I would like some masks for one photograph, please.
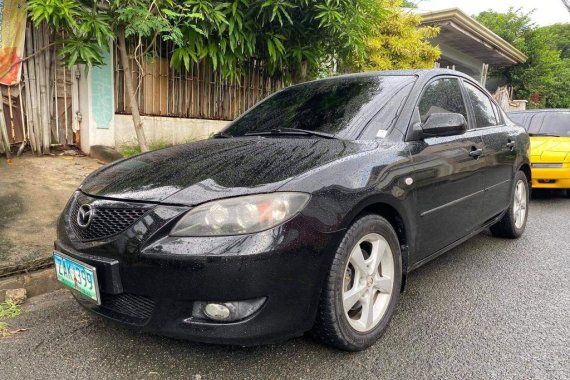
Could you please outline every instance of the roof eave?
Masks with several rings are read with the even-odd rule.
[[[518,63],[523,63],[529,58],[524,54],[499,36],[477,21],[470,17],[458,8],[449,9],[420,13],[423,25],[430,25],[452,21],[483,41],[490,43],[504,55]]]

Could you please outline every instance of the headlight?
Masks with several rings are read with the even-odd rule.
[[[289,220],[304,208],[311,196],[304,193],[282,192],[275,193],[246,196],[210,202],[197,207],[188,212],[175,226],[171,232],[170,236],[213,236],[247,234],[262,231],[276,226]]]

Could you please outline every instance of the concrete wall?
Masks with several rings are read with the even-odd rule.
[[[228,121],[163,117],[149,116],[143,116],[143,124],[146,137],[149,144],[157,142],[173,144],[179,144],[200,139],[204,139],[217,132],[227,125]],[[116,114],[111,128],[114,132],[115,147],[119,147],[123,145],[132,145],[136,144],[136,136],[131,115],[122,115]]]
[[[510,109],[506,112],[522,111],[526,110],[527,105],[528,101],[526,100],[512,100],[510,103]]]

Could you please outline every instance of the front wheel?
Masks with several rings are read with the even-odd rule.
[[[523,172],[520,171],[516,174],[514,183],[515,183],[511,204],[502,219],[490,228],[491,232],[494,236],[514,239],[520,237],[523,233],[526,226],[528,214],[529,192],[529,187],[527,177]]]
[[[394,310],[399,297],[402,274],[402,262],[398,238],[391,224],[385,219],[377,215],[370,214],[362,217],[351,225],[338,248],[325,286],[322,292],[317,318],[312,331],[314,336],[325,343],[347,351],[361,351],[375,343],[386,329]]]

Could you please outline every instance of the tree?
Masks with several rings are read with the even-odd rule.
[[[414,9],[418,8],[418,3],[422,0],[418,0],[415,2],[411,0],[403,0],[401,6],[404,8],[410,8]]]
[[[529,106],[534,108],[553,107],[570,107],[570,74],[568,70],[570,61],[561,57],[561,52],[555,43],[558,38],[549,27],[539,28],[532,21],[529,13],[525,13],[520,9],[511,8],[505,13],[494,12],[490,10],[483,12],[476,16],[477,20],[527,55],[528,59],[524,64],[507,67],[494,68],[491,74],[504,76],[513,87],[515,97],[529,100]]]
[[[264,60],[271,73],[284,72],[297,81],[306,79],[308,71],[314,73],[323,60],[333,57],[358,56],[364,56],[364,37],[370,33],[371,24],[382,17],[384,10],[379,0],[327,0],[320,2],[305,0],[236,0],[225,2],[210,0],[79,0],[29,0],[28,7],[33,22],[37,25],[43,22],[47,23],[55,33],[59,33],[60,56],[69,67],[76,64],[97,65],[103,63],[102,52],[108,48],[110,40],[116,41],[119,49],[119,58],[125,72],[130,72],[127,45],[127,40],[132,39],[148,46],[158,39],[172,42],[174,47],[171,56],[171,65],[177,68],[184,66],[188,68],[191,61],[207,60],[214,68],[233,80],[238,80],[246,62],[253,58]],[[131,106],[133,121],[142,152],[148,150],[135,93],[135,86],[130,75],[125,75],[125,83]]]
[[[102,64],[102,52],[109,47],[109,41],[115,41],[119,49],[119,58],[125,72],[130,72],[127,42],[132,39],[148,51],[157,40],[170,41],[174,49],[169,54],[171,66],[177,69],[184,67],[188,69],[191,61],[198,62],[204,60],[233,81],[239,81],[248,61],[255,59],[263,61],[271,74],[281,75],[296,83],[317,76],[335,64],[344,71],[363,68],[388,68],[387,62],[391,62],[391,67],[425,65],[436,57],[424,38],[431,35],[431,29],[415,30],[420,18],[401,12],[398,8],[400,1],[394,0],[227,0],[226,2],[211,0],[28,0],[28,8],[34,24],[47,23],[59,36],[60,56],[67,65],[84,64],[88,66]],[[142,152],[147,148],[131,75],[125,75],[125,82],[130,101],[134,125]]]
[[[431,45],[429,39],[437,36],[439,29],[435,27],[421,27],[421,16],[401,9],[402,0],[389,0],[385,2],[391,12],[382,20],[375,24],[374,30],[365,40],[366,57],[356,62],[356,68],[364,70],[380,70],[422,68],[432,68],[435,62],[441,55],[439,48]]]
[[[37,26],[43,22],[51,27],[54,34],[59,36],[57,42],[60,46],[59,56],[67,65],[84,64],[88,66],[103,64],[102,52],[109,49],[110,40],[116,40],[120,55],[120,60],[126,74],[131,72],[126,42],[126,38],[151,39],[159,36],[181,42],[183,37],[182,32],[184,28],[197,29],[196,20],[204,17],[200,13],[184,12],[183,6],[177,5],[172,0],[127,0],[83,1],[65,0],[28,0],[28,8],[32,20]],[[132,75],[125,75],[125,84],[131,107],[134,126],[141,151],[148,151],[143,125],[136,98]],[[181,14],[173,12],[172,8],[181,10]]]
[[[540,28],[543,33],[547,33],[554,37],[548,41],[549,45],[554,49],[560,51],[561,58],[564,59],[570,58],[570,24],[566,23],[564,24],[555,24],[547,26]]]

